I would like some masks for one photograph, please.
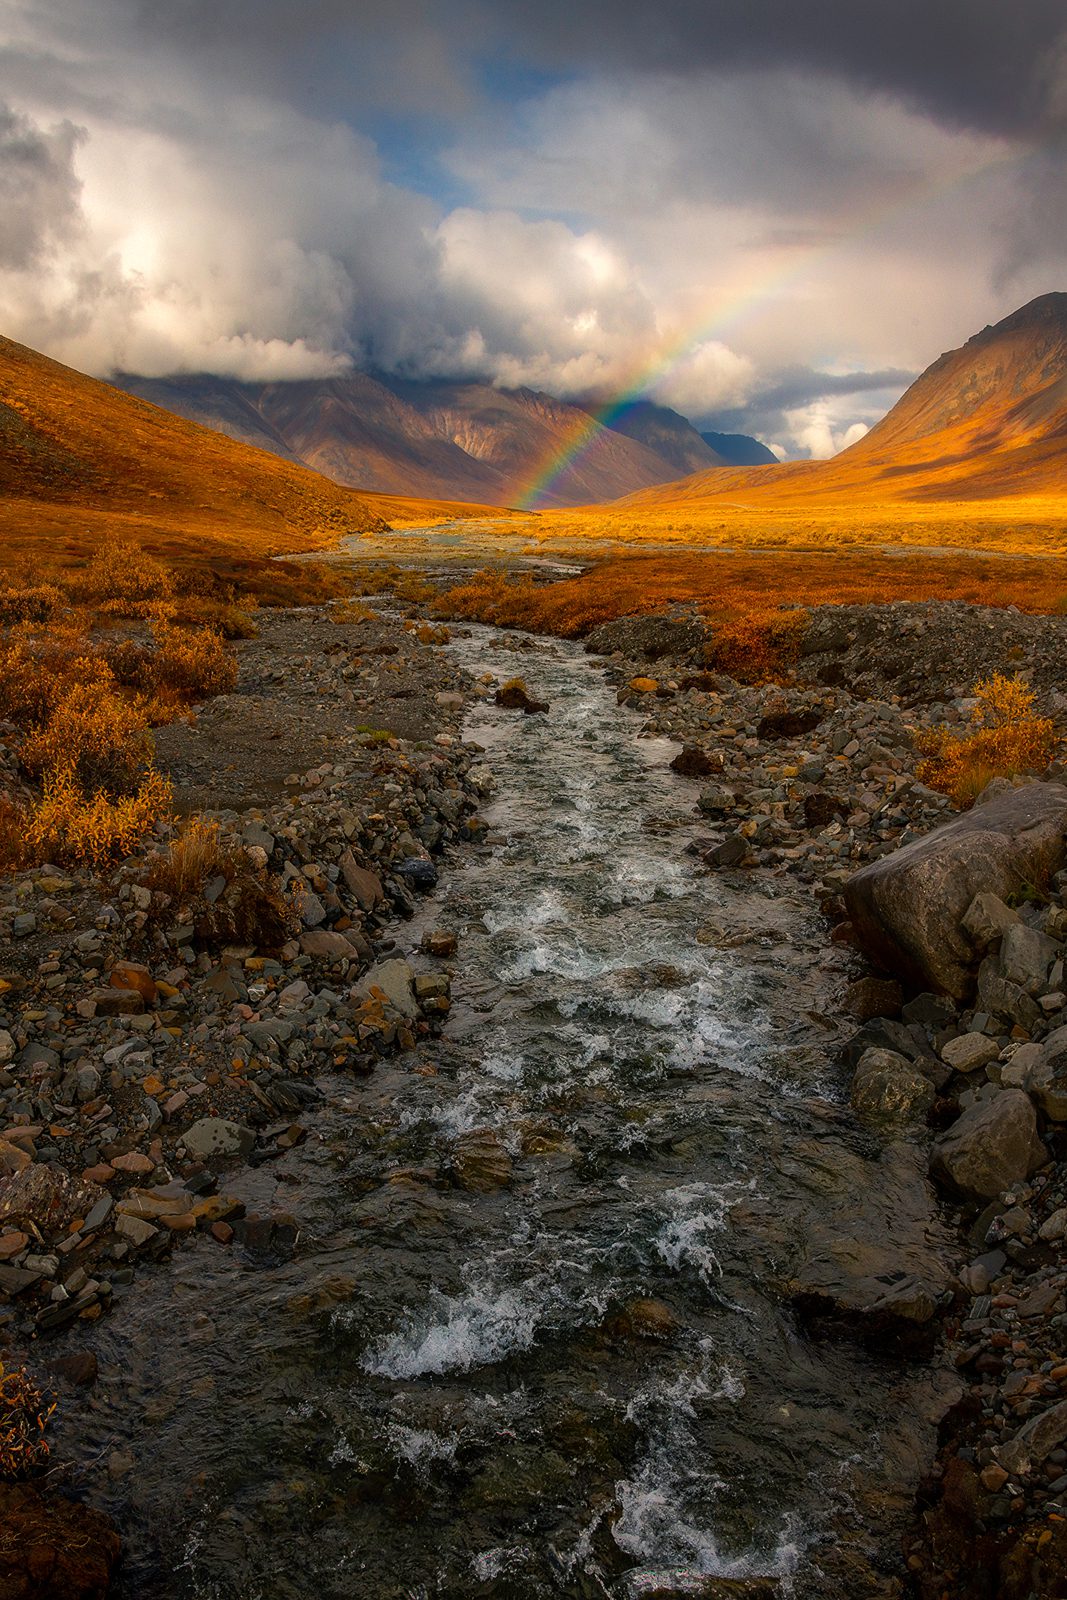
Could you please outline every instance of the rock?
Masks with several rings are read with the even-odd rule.
[[[48,1370],[51,1375],[76,1387],[88,1387],[96,1381],[98,1374],[98,1364],[96,1355],[90,1351],[82,1351],[54,1357],[49,1361]]]
[[[935,829],[932,833],[873,861],[853,875],[843,890],[849,915],[861,945],[876,962],[904,979],[965,999],[972,992],[975,951],[961,924],[976,896],[984,892],[1006,897],[1026,883],[1040,882],[1062,868],[1067,855],[1067,788],[1053,783],[1033,783],[1002,796]]]
[[[713,757],[705,751],[693,746],[685,745],[679,754],[674,757],[670,764],[671,769],[683,776],[700,778],[722,770],[722,759]]]
[[[413,856],[393,864],[393,871],[414,887],[425,892],[435,887],[438,881],[438,873],[435,864],[427,858]]]
[[[631,658],[656,660],[669,656],[679,658],[691,655],[706,643],[710,632],[705,624],[697,619],[657,615],[625,617],[600,625],[587,636],[585,647],[588,653],[609,655],[617,651]]]
[[[424,952],[438,958],[445,958],[455,955],[458,947],[458,936],[451,930],[438,929],[429,931],[423,936],[422,947]]]
[[[986,1066],[999,1058],[999,1048],[995,1040],[979,1033],[965,1033],[947,1042],[941,1052],[942,1059],[954,1070],[963,1073],[970,1073]]]
[[[549,705],[530,696],[522,679],[512,679],[505,683],[496,693],[494,697],[495,704],[505,709],[520,709],[526,714],[544,713],[548,711]]]
[[[352,996],[355,1001],[367,1001],[376,995],[403,1016],[414,1021],[420,1014],[414,988],[414,975],[409,963],[399,959],[391,959],[377,964],[368,971],[353,988]]]
[[[31,1164],[32,1156],[28,1151],[5,1139],[0,1138],[0,1179],[19,1173]]]
[[[316,928],[301,934],[299,942],[301,951],[305,954],[320,959],[333,961],[358,959],[358,950],[342,933]]]
[[[25,1221],[32,1223],[42,1234],[64,1230],[75,1216],[85,1217],[106,1192],[96,1185],[68,1174],[56,1167],[36,1162],[15,1175],[0,1180],[0,1223]]]
[[[110,1165],[117,1171],[140,1176],[146,1175],[154,1171],[156,1163],[149,1157],[141,1152],[135,1151],[112,1157]]]
[[[750,866],[754,864],[755,858],[746,838],[741,833],[734,833],[705,853],[702,859],[709,867],[728,868]]]
[[[511,1157],[497,1134],[491,1128],[473,1130],[456,1141],[452,1158],[452,1172],[459,1187],[472,1192],[487,1193],[504,1186],[510,1181],[512,1166]]]
[[[817,710],[789,711],[768,713],[761,718],[756,727],[756,737],[761,740],[776,740],[802,737],[817,728],[824,719],[824,713]]]
[[[109,1591],[112,1572],[118,1560],[122,1542],[110,1518],[101,1511],[70,1501],[58,1494],[44,1494],[30,1484],[0,1484],[0,1594],[7,1600],[103,1600]]]
[[[654,693],[659,689],[659,681],[651,677],[639,676],[630,680],[628,686],[629,690],[637,694]]]
[[[629,1302],[617,1317],[613,1318],[608,1325],[608,1331],[617,1336],[663,1342],[671,1340],[680,1332],[682,1325],[672,1310],[661,1301],[647,1298],[640,1298]]]
[[[894,1018],[900,1015],[903,997],[900,984],[895,981],[867,976],[851,984],[844,999],[844,1011],[863,1023],[879,1017]]]
[[[0,1028],[0,1069],[12,1061],[16,1053],[16,1046],[11,1034],[8,1030]]]
[[[1000,964],[1004,978],[1030,995],[1037,995],[1045,988],[1052,965],[1062,953],[1062,945],[1037,930],[1018,922],[1009,926],[1003,936],[1000,953]]]
[[[1028,1177],[1047,1161],[1047,1153],[1038,1136],[1035,1110],[1028,1096],[1019,1089],[1005,1089],[989,1100],[974,1103],[936,1143],[931,1170],[969,1198],[992,1200],[1014,1184]]]
[[[385,896],[380,877],[374,872],[357,864],[351,850],[345,850],[338,863],[346,884],[362,910],[369,912],[384,902]]]
[[[1028,1419],[1010,1441],[994,1449],[994,1453],[1003,1467],[1011,1474],[1025,1474],[1034,1466],[1040,1466],[1051,1452],[1067,1439],[1067,1399]]]
[[[145,999],[138,989],[129,988],[110,987],[95,990],[90,997],[95,1006],[96,1015],[101,1017],[142,1014],[145,1009]]]
[[[803,802],[805,824],[810,829],[819,829],[827,827],[838,818],[846,816],[848,808],[844,801],[837,797],[824,792],[815,792],[805,796]]]
[[[977,1001],[979,1008],[992,1015],[1017,1023],[1029,1032],[1041,1018],[1040,1010],[1024,989],[1008,980],[1003,974],[998,956],[989,955],[982,962],[978,972]]]
[[[961,926],[977,950],[984,951],[1001,938],[1010,926],[1020,923],[1018,914],[1010,908],[995,894],[984,892],[976,896],[962,919]]]
[[[1038,1231],[1040,1238],[1050,1242],[1058,1242],[1067,1237],[1067,1207],[1060,1207],[1055,1211],[1043,1222]]]
[[[157,1235],[158,1228],[146,1220],[133,1215],[122,1214],[117,1217],[115,1224],[115,1232],[137,1248],[144,1245]]]
[[[195,1122],[182,1136],[182,1141],[191,1155],[200,1160],[238,1155],[247,1156],[255,1146],[255,1135],[251,1130],[226,1119],[210,1117]]]
[[[109,985],[117,989],[139,993],[147,1005],[154,1006],[158,998],[157,986],[148,968],[140,964],[126,961],[119,961],[114,964],[108,976]]]
[[[889,1050],[869,1049],[860,1057],[851,1088],[851,1104],[860,1116],[874,1120],[898,1123],[924,1121],[935,1097],[933,1084],[903,1056]]]

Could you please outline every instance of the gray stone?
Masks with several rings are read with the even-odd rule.
[[[1031,783],[956,818],[927,835],[859,869],[844,888],[849,915],[861,945],[879,965],[905,979],[966,999],[972,991],[975,950],[961,925],[976,896],[986,891],[1004,899],[1027,883],[1036,882],[1059,870],[1067,859],[1067,789],[1059,784]]]
[[[391,1007],[405,1017],[413,1020],[421,1015],[414,989],[414,975],[409,963],[399,959],[391,959],[379,963],[369,970],[353,988],[351,997],[358,1002],[372,998],[373,990],[378,990]]]
[[[1018,914],[1004,903],[997,895],[984,891],[976,896],[962,919],[961,926],[977,950],[984,951],[1001,939],[1009,927],[1020,922]]]
[[[351,850],[346,850],[342,855],[338,864],[347,886],[363,911],[372,911],[385,900],[382,882],[376,873],[357,864]]]
[[[1032,1467],[1041,1465],[1050,1453],[1067,1438],[1067,1399],[1053,1406],[1048,1410],[1028,1419],[1007,1444],[994,1448],[994,1454],[1002,1466],[1010,1473],[1019,1475],[1028,1473]]]
[[[1001,969],[1006,980],[1025,990],[1030,995],[1037,995],[1046,987],[1048,976],[1052,966],[1062,952],[1062,946],[1046,935],[1019,922],[1009,927],[1003,937],[1000,954]]]
[[[344,934],[330,930],[315,928],[300,936],[300,948],[305,955],[332,961],[358,959],[359,951]]]
[[[999,1048],[995,1040],[978,1033],[965,1033],[950,1041],[942,1048],[941,1055],[943,1060],[956,1071],[968,1073],[987,1066],[998,1059]]]
[[[156,1236],[158,1229],[149,1222],[128,1214],[118,1215],[115,1225],[115,1231],[130,1243],[136,1247],[143,1245]]]
[[[209,1117],[195,1123],[182,1135],[182,1141],[191,1155],[200,1159],[249,1154],[255,1143],[255,1135],[251,1130],[226,1119]]]
[[[0,1029],[0,1067],[7,1065],[14,1058],[17,1048],[11,1034],[5,1029]]]
[[[1035,1110],[1028,1096],[1019,1089],[1006,1089],[987,1100],[974,1103],[936,1143],[931,1169],[960,1192],[972,1198],[991,1199],[1032,1174],[1047,1161],[1047,1153],[1038,1136]]]
[[[1067,1207],[1060,1207],[1050,1215],[1040,1227],[1038,1231],[1040,1238],[1047,1241],[1056,1242],[1064,1239],[1067,1234]]]

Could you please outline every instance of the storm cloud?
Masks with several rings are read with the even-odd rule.
[[[654,13],[630,0],[437,0],[167,0],[10,0],[0,52],[0,330],[91,372],[208,370],[250,378],[309,377],[367,364],[403,375],[474,377],[572,395],[641,390],[708,425],[755,432],[786,453],[828,453],[876,418],[927,361],[1037,293],[1064,286],[1067,23],[1061,0],[894,0],[862,8],[839,0],[666,0]]]

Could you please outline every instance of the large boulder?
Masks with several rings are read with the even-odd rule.
[[[966,1000],[972,991],[977,952],[961,925],[976,896],[987,892],[1005,899],[1025,885],[1043,882],[1067,862],[1067,788],[1059,784],[1033,783],[978,806],[895,852],[870,863],[855,873],[845,888],[846,903],[858,940],[875,963],[907,980]]]
[[[959,1117],[936,1143],[931,1169],[960,1193],[972,1199],[991,1200],[1016,1183],[1025,1179],[1045,1163],[1048,1154],[1038,1136],[1036,1114],[1029,1096],[1018,1088],[1008,1088],[988,1100],[976,1102]]]

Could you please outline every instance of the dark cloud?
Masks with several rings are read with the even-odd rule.
[[[546,59],[571,68],[578,60],[638,71],[668,70],[686,74],[786,67],[839,76],[853,84],[900,97],[935,118],[978,130],[1028,134],[1039,132],[1066,109],[1057,95],[1062,88],[1067,18],[1063,0],[832,0],[671,0],[650,9],[644,0],[506,0],[498,9]]]

